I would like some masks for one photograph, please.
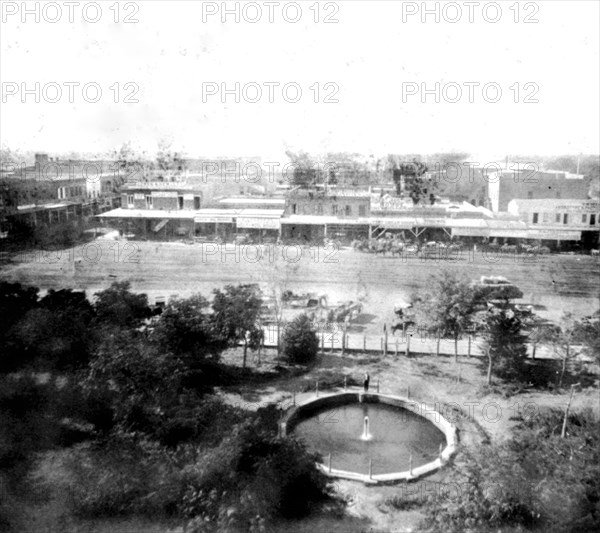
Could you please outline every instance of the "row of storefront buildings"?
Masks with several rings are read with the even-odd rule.
[[[516,198],[507,202],[507,211],[495,211],[463,201],[440,200],[433,205],[414,205],[412,201],[398,198],[382,190],[340,189],[332,187],[293,188],[283,193],[266,196],[239,196],[214,200],[205,207],[202,188],[185,182],[146,182],[126,185],[122,192],[121,207],[98,215],[108,226],[121,230],[123,234],[138,238],[162,240],[174,238],[187,239],[220,238],[226,242],[243,235],[257,242],[283,241],[316,242],[329,239],[347,241],[394,235],[407,240],[462,240],[511,242],[525,240],[535,240],[551,246],[562,246],[577,243],[586,248],[597,248],[600,229],[600,203],[586,198],[544,198],[540,199]]]
[[[291,240],[297,242],[314,242],[329,239],[347,241],[392,235],[411,240],[462,240],[510,242],[532,240],[559,247],[577,245],[588,249],[597,248],[600,229],[599,201],[590,198],[590,180],[581,175],[542,170],[533,176],[526,168],[488,171],[471,167],[463,177],[448,172],[430,173],[426,179],[438,182],[434,203],[428,195],[416,206],[395,183],[356,186],[351,188],[313,184],[296,187],[287,179],[273,180],[271,175],[262,182],[221,174],[186,171],[169,175],[124,171],[116,161],[60,161],[38,153],[35,166],[16,169],[0,176],[0,236],[17,222],[38,226],[85,218],[98,221],[133,238],[161,240],[172,239],[222,239],[228,242],[240,235],[258,241]]]

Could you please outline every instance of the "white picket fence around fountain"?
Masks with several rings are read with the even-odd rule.
[[[327,475],[338,478],[359,481],[370,484],[387,483],[392,483],[415,480],[425,475],[435,472],[446,464],[457,451],[458,443],[458,435],[456,427],[451,423],[435,408],[424,402],[419,402],[398,396],[375,393],[353,392],[338,392],[319,396],[318,382],[315,396],[297,404],[295,393],[293,399],[293,405],[284,417],[280,424],[280,435],[285,436],[288,432],[288,424],[295,422],[303,411],[324,407],[331,404],[328,400],[335,400],[334,405],[339,405],[338,399],[355,399],[359,402],[371,399],[376,399],[380,403],[402,408],[426,418],[444,434],[446,441],[446,445],[440,448],[438,456],[435,460],[420,466],[413,468],[411,455],[406,470],[384,474],[373,475],[373,461],[369,458],[369,474],[364,474],[332,468],[333,453],[328,454],[327,464],[318,463],[319,468]],[[363,437],[367,438],[370,434],[368,417],[364,419]]]

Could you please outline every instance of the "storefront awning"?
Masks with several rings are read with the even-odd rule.
[[[238,217],[236,220],[236,224],[238,228],[245,229],[265,229],[280,230],[280,217],[275,217],[271,218],[265,217]]]
[[[194,222],[197,223],[233,223],[233,217],[221,216],[207,215],[198,216],[194,217]]]
[[[489,229],[486,227],[453,227],[451,230],[452,236],[475,237],[489,237],[490,233]]]
[[[528,238],[534,239],[547,240],[554,240],[577,241],[581,240],[581,231],[550,230],[530,229],[528,231]]]

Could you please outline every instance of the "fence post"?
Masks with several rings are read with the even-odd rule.
[[[347,389],[347,378],[348,377],[344,376],[344,391],[348,390]]]
[[[405,355],[408,356],[410,355],[410,340],[412,335],[410,333],[407,337],[407,342],[406,346]]]
[[[388,342],[388,337],[387,328],[384,333],[384,356],[388,355],[387,354]]]
[[[342,336],[341,351],[341,355],[343,356],[345,355],[345,351],[346,345],[345,347],[346,341],[346,336],[345,332],[342,332]]]
[[[380,391],[380,381],[378,377],[377,382],[377,393],[381,392]]]
[[[366,351],[366,334],[364,334],[363,337],[363,351]]]
[[[395,344],[395,355],[397,358],[398,354],[398,340],[396,337]]]
[[[325,345],[324,338],[324,331],[322,331],[321,334],[321,355],[324,355],[324,343]]]
[[[440,348],[441,334],[438,328],[437,334],[436,351],[436,356],[438,356],[439,358],[440,352]]]
[[[413,473],[413,469],[412,464],[413,464],[412,453],[409,457],[409,474],[412,478]]]
[[[369,479],[372,479],[372,459],[369,459]]]
[[[332,332],[331,343],[331,352],[333,355],[334,349],[335,333]]]
[[[471,355],[471,343],[472,341],[471,336],[469,333],[468,340],[468,357],[472,356]]]
[[[383,337],[381,337],[380,340],[380,344],[382,355],[384,352],[383,341]]]
[[[293,406],[297,405],[296,404],[296,393],[297,392],[293,391]]]
[[[318,397],[319,393],[319,383],[320,382],[316,381],[316,397]]]

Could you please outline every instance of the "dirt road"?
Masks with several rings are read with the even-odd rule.
[[[285,270],[289,270],[287,288],[295,291],[325,293],[330,301],[363,300],[365,313],[373,315],[366,333],[380,332],[382,321],[393,321],[393,307],[396,302],[409,299],[411,293],[427,286],[432,275],[444,268],[463,272],[470,279],[478,279],[484,275],[502,275],[516,284],[524,293],[523,302],[534,304],[539,315],[557,321],[564,311],[570,311],[581,317],[598,309],[600,292],[600,263],[597,258],[580,255],[551,255],[528,258],[509,256],[485,256],[480,252],[447,260],[422,259],[412,256],[402,258],[376,256],[348,249],[333,250],[321,248],[237,246],[228,245],[107,241],[98,241],[57,253],[21,254],[0,269],[0,279],[36,285],[43,289],[68,287],[87,291],[89,295],[108,286],[114,280],[129,280],[134,290],[147,293],[152,303],[157,296],[186,295],[199,292],[208,296],[212,290],[226,284],[259,283],[265,290],[274,277],[286,277]]]

